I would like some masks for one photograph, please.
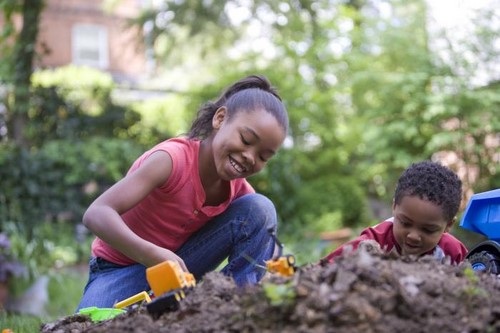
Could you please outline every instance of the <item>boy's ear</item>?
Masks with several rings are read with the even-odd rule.
[[[448,222],[446,228],[445,227],[445,232],[449,232],[456,221],[456,217],[455,217],[450,221]]]
[[[212,127],[215,129],[219,129],[221,125],[226,117],[227,113],[227,111],[226,107],[223,106],[216,110],[216,111],[212,119]]]

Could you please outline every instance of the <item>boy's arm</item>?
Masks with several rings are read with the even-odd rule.
[[[349,252],[354,251],[356,250],[361,242],[368,239],[362,235],[361,235],[356,238],[343,244],[329,254],[321,260],[321,264],[328,263],[333,263],[334,259],[335,258],[341,256],[344,251],[344,250]]]
[[[453,263],[457,264],[465,260],[466,254],[467,256],[468,251],[464,244],[452,235],[448,233],[444,233],[438,245],[443,251],[445,256],[450,257]]]
[[[320,261],[321,264],[332,263],[336,257],[342,255],[345,251],[350,252],[357,250],[360,244],[361,243],[368,240],[372,240],[378,243],[382,249],[391,250],[394,246],[392,239],[392,222],[386,221],[380,223],[373,227],[369,227],[363,230],[359,236],[352,240],[342,245],[322,259]]]

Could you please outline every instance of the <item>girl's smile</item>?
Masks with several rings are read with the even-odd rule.
[[[285,131],[279,124],[275,116],[263,109],[259,109],[248,111],[243,110],[234,114],[229,119],[226,108],[221,108],[216,113],[213,121],[215,133],[212,137],[212,142],[211,149],[216,171],[220,178],[227,181],[233,179],[247,177],[259,172],[275,154],[282,144],[285,138]]]
[[[247,169],[230,156],[229,157],[229,161],[232,166],[237,173],[240,174],[240,175],[245,173]]]

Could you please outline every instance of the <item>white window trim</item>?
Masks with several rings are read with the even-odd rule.
[[[75,24],[72,28],[72,46],[72,63],[79,65],[87,65],[92,67],[96,67],[102,69],[107,69],[109,65],[108,40],[108,35],[106,26],[91,24]],[[98,60],[96,61],[91,60],[87,59],[80,59],[78,56],[79,47],[78,46],[78,36],[79,32],[84,29],[94,29],[97,33],[97,40],[96,40],[98,51]]]

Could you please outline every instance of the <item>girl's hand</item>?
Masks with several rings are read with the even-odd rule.
[[[167,260],[173,261],[178,263],[182,269],[186,272],[189,272],[182,258],[181,258],[173,252],[167,249],[161,248],[162,247],[157,247],[157,251],[155,251],[154,258],[156,258],[151,266],[155,265]]]

